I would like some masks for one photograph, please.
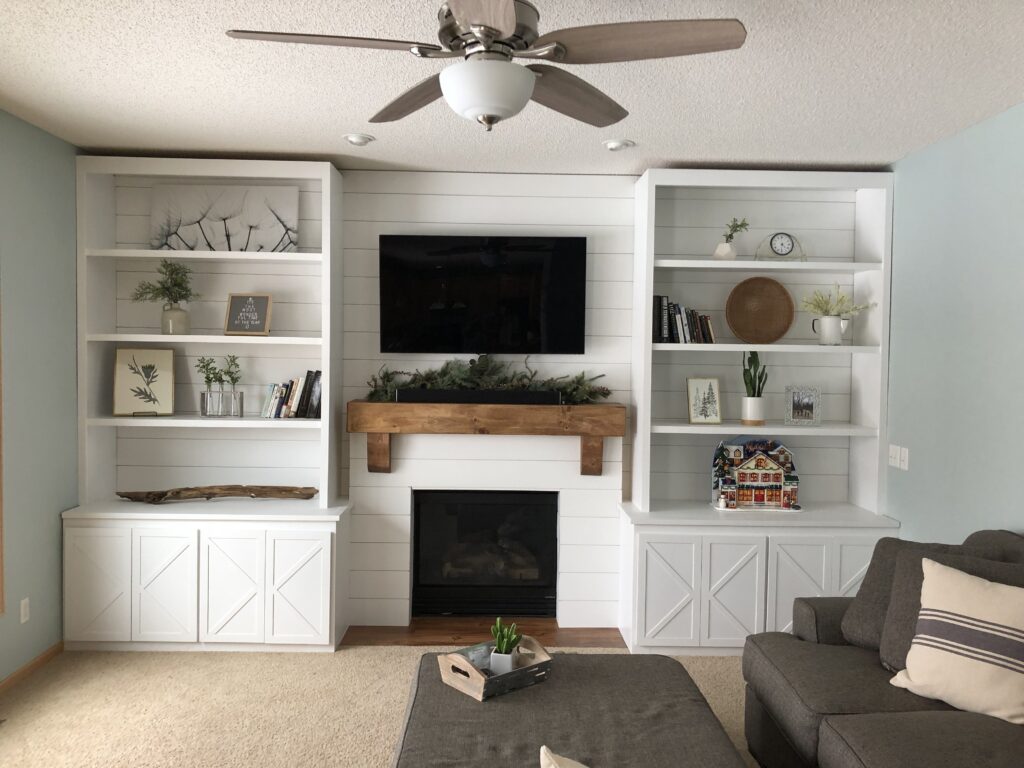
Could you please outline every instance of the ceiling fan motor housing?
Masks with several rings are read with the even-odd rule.
[[[514,0],[516,19],[516,28],[513,35],[497,42],[512,50],[524,50],[530,47],[538,38],[539,13],[534,5],[526,0]],[[457,23],[446,2],[439,10],[438,17],[440,26],[438,34],[438,39],[443,47],[453,51],[462,50],[479,42],[471,28]]]

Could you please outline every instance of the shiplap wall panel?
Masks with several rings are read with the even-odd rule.
[[[145,490],[202,484],[274,484],[319,486],[319,436],[312,430],[253,430],[240,437],[237,431],[212,429],[188,430],[158,430],[118,429],[116,452],[116,481],[119,490]],[[247,264],[215,261],[190,264],[194,273],[193,286],[201,298],[189,304],[192,333],[222,334],[228,293],[269,293],[273,296],[272,333],[284,335],[320,337],[322,317],[320,265]],[[245,415],[258,416],[270,383],[286,381],[321,367],[319,347],[233,345],[229,337],[221,345],[175,344],[175,413],[182,415],[198,414],[200,394],[206,387],[194,366],[200,356],[221,357],[237,353],[244,377],[237,390],[245,393]],[[319,250],[321,240],[322,198],[318,182],[311,180],[278,180],[115,176],[115,247],[148,248],[153,184],[299,186],[299,224],[300,250]],[[113,260],[115,301],[114,328],[91,328],[92,332],[159,333],[161,308],[158,304],[133,302],[129,297],[140,281],[156,279],[156,262],[118,259]],[[109,414],[109,402],[96,404],[100,414]]]
[[[379,350],[379,235],[388,234],[523,236],[583,236],[587,238],[587,335],[584,355],[530,356],[529,364],[542,376],[572,375],[582,370],[601,375],[618,403],[628,401],[633,267],[633,177],[548,176],[355,171],[345,173],[345,361],[342,373],[346,399],[366,396],[366,380],[385,364],[400,371],[436,366],[453,355],[382,355]],[[410,547],[410,520],[413,488],[559,490],[560,569],[567,578],[556,608],[561,626],[615,626],[617,614],[618,509],[627,450],[620,440],[605,440],[603,476],[585,477],[579,474],[579,440],[572,438],[484,436],[398,436],[393,441],[393,472],[385,475],[366,472],[366,436],[352,434],[347,452],[353,520],[353,612],[357,624],[404,624],[408,621],[409,596],[397,588],[401,576],[385,575],[376,586],[377,574],[408,574],[408,548],[403,556],[396,547]],[[374,565],[378,553],[388,567]],[[364,597],[370,593],[385,595],[381,600]]]

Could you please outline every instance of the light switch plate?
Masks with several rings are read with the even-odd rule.
[[[901,447],[900,451],[899,462],[899,469],[906,471],[909,469],[909,448],[905,447]]]
[[[893,444],[889,444],[889,455],[888,460],[889,466],[896,467],[898,468],[900,464],[900,446]]]
[[[28,622],[30,617],[30,600],[26,597],[20,601],[20,623],[24,624]]]

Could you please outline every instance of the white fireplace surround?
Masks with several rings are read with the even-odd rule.
[[[604,472],[601,477],[586,477],[579,474],[578,437],[549,437],[454,435],[401,435],[393,444],[393,465],[391,474],[372,474],[366,471],[366,435],[351,435],[350,449],[352,521],[350,551],[350,608],[352,625],[408,625],[410,617],[413,490],[558,491],[558,573],[556,617],[561,627],[614,627],[618,625],[619,510],[621,498],[622,439],[605,439]]]

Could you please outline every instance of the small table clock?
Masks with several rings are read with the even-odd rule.
[[[776,232],[764,238],[758,246],[755,252],[754,260],[783,260],[806,261],[806,256],[802,245],[796,236],[786,232]]]

